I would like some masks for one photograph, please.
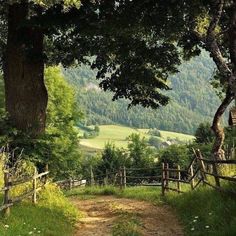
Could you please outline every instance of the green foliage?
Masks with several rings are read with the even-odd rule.
[[[161,137],[161,134],[159,130],[155,128],[154,129],[150,129],[148,132],[148,134],[152,135],[153,136]]]
[[[49,7],[54,5],[55,4],[62,4],[62,1],[60,0],[30,0],[30,1],[43,7]],[[64,0],[63,3],[66,8],[70,7],[74,7],[79,8],[81,3],[80,4],[80,0]],[[19,2],[19,0],[10,0],[13,2]]]
[[[148,4],[142,1],[139,2],[115,0],[105,1],[67,0],[63,1],[51,0],[32,0],[30,5],[22,1],[14,0],[10,5],[8,1],[1,0],[1,13],[0,29],[1,35],[0,54],[5,46],[8,33],[8,16],[7,11],[15,6],[17,2],[25,12],[25,21],[28,28],[44,34],[45,38],[44,45],[46,57],[41,58],[48,64],[53,65],[61,63],[66,66],[72,65],[76,62],[80,63],[84,62],[97,69],[97,78],[100,79],[100,87],[106,91],[109,90],[114,93],[113,99],[125,98],[130,100],[130,105],[141,105],[145,107],[149,107],[156,108],[167,104],[169,99],[162,91],[170,89],[166,82],[168,74],[178,72],[177,67],[180,63],[180,53],[174,40],[179,38],[179,30],[183,29],[183,19],[182,11],[178,12],[175,7],[170,8],[168,4],[163,4],[161,0],[154,4]],[[21,40],[27,51],[32,50],[30,42],[30,34],[25,33]],[[169,14],[178,15],[182,20],[177,21],[170,17]],[[149,12],[155,18],[150,20]],[[18,28],[20,31],[24,26],[20,24]],[[168,14],[160,14],[164,12],[170,12]],[[92,55],[92,60],[87,58]],[[15,17],[14,13],[11,17]]]
[[[85,139],[91,139],[97,137],[99,135],[100,129],[98,125],[96,125],[95,124],[94,129],[87,127],[82,126],[84,130],[83,137]]]
[[[235,148],[236,142],[236,128],[234,127],[227,127],[229,128],[225,128],[225,149],[230,148],[228,149]]]
[[[154,154],[153,150],[149,147],[148,148],[148,144],[145,138],[140,138],[142,137],[138,134],[132,134],[132,135],[128,137],[128,138],[130,142],[128,145],[129,157],[131,159],[133,168],[134,167],[152,167],[154,163]]]
[[[155,136],[151,136],[148,141],[149,145],[155,147],[156,148],[160,148],[161,144],[162,144],[162,140],[159,138]]]
[[[114,195],[118,193],[119,192],[118,188],[117,188],[113,186],[109,185],[107,186],[100,187],[94,186],[87,186],[84,188],[75,188],[71,190],[65,192],[65,195],[69,197],[72,196],[84,197],[88,198],[93,196],[94,195]]]
[[[197,129],[195,133],[196,141],[196,143],[203,144],[212,143],[214,139],[214,135],[212,130],[211,129],[211,125],[208,123],[201,123]]]
[[[58,177],[62,177],[77,176],[79,172],[80,160],[81,155],[78,149],[78,135],[77,131],[74,126],[78,121],[78,119],[81,119],[81,113],[78,109],[75,98],[75,92],[72,87],[68,85],[63,76],[59,67],[52,67],[47,69],[45,73],[46,83],[49,93],[47,124],[46,133],[49,138],[49,143],[51,153],[47,160],[54,175]]]
[[[138,134],[133,134],[128,137],[128,146],[127,150],[122,148],[117,148],[114,144],[110,143],[106,144],[104,149],[99,155],[84,158],[82,162],[82,167],[84,175],[90,177],[88,169],[89,171],[92,166],[95,175],[100,176],[96,178],[107,177],[108,184],[114,183],[117,174],[120,168],[127,167],[127,168],[131,167],[136,168],[146,168],[155,166],[155,159],[156,155],[153,149],[148,146],[148,142]],[[146,170],[145,173],[139,173],[140,177],[144,174],[148,175],[149,174],[154,176],[155,170]]]
[[[159,110],[155,111],[151,109],[145,109],[140,106],[134,107],[128,110],[126,108],[128,104],[127,100],[122,100],[111,102],[112,98],[112,93],[105,93],[99,89],[98,83],[95,79],[97,71],[93,71],[84,65],[77,68],[68,69],[63,72],[67,80],[79,91],[78,96],[78,104],[85,111],[86,115],[85,121],[86,125],[92,125],[97,124],[101,125],[108,124],[120,124],[131,127],[142,128],[149,128],[193,134],[197,128],[199,124],[206,121],[211,122],[216,109],[220,102],[209,82],[214,70],[214,66],[212,61],[209,57],[207,53],[203,51],[200,57],[194,58],[190,62],[186,62],[179,67],[180,73],[169,77],[171,90],[166,93],[172,99],[168,106]]]
[[[98,125],[95,125],[94,130],[95,132],[99,133],[100,129]]]
[[[161,164],[161,162],[165,162],[169,163],[170,167],[174,167],[176,165],[180,165],[182,168],[187,167],[191,159],[190,160],[191,155],[189,155],[189,150],[187,146],[188,145],[172,145],[168,147],[159,151],[159,160]]]
[[[65,178],[71,176],[77,176],[80,171],[79,167],[80,165],[80,159],[81,155],[78,149],[78,133],[74,125],[82,118],[82,114],[78,109],[75,98],[76,96],[75,92],[71,86],[65,81],[62,73],[60,67],[51,67],[45,70],[45,78],[49,96],[47,115],[46,130],[45,134],[40,137],[34,138],[29,134],[16,130],[10,123],[7,115],[3,113],[0,119],[0,123],[1,137],[0,135],[1,146],[9,144],[11,148],[17,148],[17,152],[21,152],[22,149],[24,149],[23,155],[24,159],[27,159],[37,164],[40,171],[45,165],[45,163],[49,163],[50,173],[54,178]]]
[[[129,160],[126,153],[123,149],[116,148],[114,144],[108,143],[107,143],[102,153],[101,154],[101,162],[99,166],[98,167],[99,171],[103,172],[101,173],[106,173],[106,171],[110,172],[114,172],[118,170],[122,167],[124,166],[128,166],[130,165]]]

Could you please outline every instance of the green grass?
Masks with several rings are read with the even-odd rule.
[[[223,195],[216,191],[207,187],[202,187],[196,191],[187,193],[182,195],[169,194],[166,199],[166,202],[176,209],[185,226],[186,235],[197,236],[207,235],[208,236],[232,236],[236,235],[236,199],[226,195]]]
[[[141,236],[140,229],[140,223],[138,219],[134,214],[126,212],[121,212],[117,220],[115,222],[112,228],[112,235],[115,236]]]
[[[5,217],[1,215],[0,220],[0,235],[3,236],[33,235],[54,236],[62,235],[65,236],[69,236],[73,235],[74,228],[74,224],[79,216],[78,212],[68,200],[63,194],[55,185],[49,184],[40,194],[38,204],[34,206],[30,201],[25,201],[16,205],[11,208],[11,212],[9,217]]]
[[[103,149],[105,144],[108,142],[110,142],[114,143],[117,147],[121,147],[126,148],[128,144],[127,137],[131,135],[133,133],[138,133],[143,137],[148,138],[146,139],[150,138],[150,135],[148,135],[148,129],[136,129],[123,126],[115,125],[101,125],[100,127],[99,125],[100,131],[99,136],[96,137],[92,139],[82,139],[80,140],[80,144],[85,147],[96,149]],[[164,141],[168,139],[169,138],[173,139],[177,138],[181,141],[185,141],[187,142],[193,139],[194,137],[190,135],[185,134],[166,131],[160,131],[161,135],[161,139]]]
[[[167,193],[165,197],[162,197],[160,193],[160,188],[150,187],[134,187],[126,188],[123,192],[116,188],[108,186],[103,188],[95,187],[89,187],[77,189],[67,192],[67,196],[75,195],[79,196],[110,195],[114,195],[118,197],[123,197],[149,201],[155,204],[167,204],[171,206],[174,212],[176,212],[180,222],[184,225],[185,235],[190,236],[236,236],[236,198],[225,194],[220,193],[208,187],[201,186],[196,190],[187,192],[183,194],[178,194],[171,192]],[[120,230],[125,227],[121,221],[117,226]],[[224,188],[228,188],[235,189],[235,186],[228,186]]]

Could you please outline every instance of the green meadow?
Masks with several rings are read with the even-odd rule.
[[[129,142],[127,138],[129,136],[133,133],[137,133],[139,134],[143,137],[147,139],[151,137],[148,133],[149,129],[138,129],[117,125],[101,125],[100,127],[99,125],[100,130],[99,134],[97,137],[90,139],[81,139],[80,141],[80,145],[84,147],[96,149],[103,149],[106,143],[110,142],[115,144],[117,147],[121,147],[126,148]],[[186,134],[173,132],[165,131],[160,131],[161,136],[160,139],[164,141],[168,140],[169,139],[179,139],[179,140],[184,142],[188,142],[194,139],[194,136]]]

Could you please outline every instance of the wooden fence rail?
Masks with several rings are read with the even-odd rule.
[[[49,173],[48,169],[46,166],[46,171],[42,173],[38,174],[36,168],[35,168],[33,176],[24,178],[22,179],[13,181],[11,178],[9,171],[5,170],[4,173],[4,186],[0,191],[4,192],[4,196],[3,197],[4,201],[2,206],[0,206],[0,211],[4,211],[5,216],[10,214],[10,207],[14,205],[14,204],[22,201],[22,200],[27,198],[31,196],[32,197],[32,201],[35,205],[37,202],[37,192],[41,190],[43,186],[47,183],[47,176]],[[14,187],[31,182],[32,182],[32,189],[27,192],[22,194],[22,195],[14,197],[14,198],[10,196],[10,192]],[[37,180],[41,178],[44,177],[43,181],[41,182],[41,186],[37,186]]]
[[[180,193],[181,191],[180,183],[190,184],[192,190],[196,189],[201,183],[202,183],[220,191],[225,192],[236,195],[236,191],[226,190],[221,187],[221,179],[228,182],[232,182],[236,183],[236,173],[232,176],[225,176],[218,173],[219,166],[224,165],[236,165],[236,160],[210,160],[203,158],[201,153],[199,149],[195,150],[193,149],[194,156],[189,165],[187,170],[181,170],[179,166],[175,169],[176,168],[169,168],[167,163],[162,163],[162,194],[164,195],[166,191],[171,190]],[[187,180],[181,179],[181,172],[185,172],[189,174]],[[177,183],[177,188],[169,187],[169,186],[169,181]],[[206,170],[206,165],[210,165],[212,172]],[[170,173],[175,173],[177,177],[169,177]],[[210,176],[214,177],[214,184],[208,177]]]
[[[86,182],[84,179],[75,179],[71,178],[69,179],[58,181],[56,183],[60,188],[65,189],[71,190],[72,189],[76,187],[83,186],[85,186]]]
[[[118,186],[122,189],[128,185],[133,186],[133,185],[152,186],[162,187],[162,194],[164,195],[166,191],[174,191],[179,193],[183,192],[181,188],[183,184],[190,186],[191,190],[195,190],[200,184],[207,185],[213,187],[218,190],[221,189],[220,185],[220,181],[222,180],[230,182],[236,182],[236,173],[232,176],[225,176],[217,172],[217,166],[221,164],[226,165],[236,165],[236,160],[218,160],[216,161],[203,158],[201,153],[199,149],[193,150],[194,155],[189,164],[187,169],[181,169],[179,165],[175,167],[169,167],[169,163],[162,163],[161,169],[157,167],[133,168],[129,168],[123,167],[117,170],[113,170],[112,172],[104,171],[105,173],[98,175],[94,175],[92,167],[90,167],[90,178],[86,184],[95,185],[93,184],[104,185],[110,184]],[[74,187],[81,186],[81,180],[77,180],[69,179],[70,180],[61,181],[57,182],[59,186],[64,186],[70,189]],[[213,177],[216,183],[212,183],[212,178]],[[212,172],[209,170],[210,168]]]

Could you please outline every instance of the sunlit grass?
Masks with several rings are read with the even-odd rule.
[[[176,209],[179,215],[179,217],[184,224],[187,235],[200,236],[204,235],[215,236],[232,236],[236,235],[236,200],[229,195],[220,193],[211,188],[207,187],[202,187],[197,190],[185,193],[180,195],[169,193],[166,197],[166,202]]]
[[[140,222],[137,217],[133,214],[131,213],[123,212],[123,213],[119,215],[118,219],[114,222],[114,224],[112,228],[112,235],[115,236],[139,236],[143,235],[140,232]]]
[[[9,217],[0,216],[0,235],[3,236],[34,235],[53,236],[63,235],[64,236],[69,236],[73,235],[74,228],[74,224],[79,216],[77,211],[69,201],[65,198],[63,194],[56,186],[49,184],[41,193],[39,197],[39,202],[37,205],[33,205],[30,200],[30,199],[16,205],[11,208],[11,212]]]
[[[117,125],[102,125],[98,127],[100,128],[100,130],[99,135],[96,137],[92,139],[84,139],[80,140],[80,144],[87,147],[92,148],[99,149],[103,149],[106,143],[110,142],[114,143],[117,147],[121,147],[126,148],[128,144],[128,140],[126,138],[132,134],[133,133],[137,133],[141,135],[141,137],[144,137],[148,139],[151,137],[148,133],[148,129],[138,129]],[[180,133],[171,132],[167,131],[160,131],[161,135],[161,139],[164,141],[170,138],[174,139],[177,138],[181,141],[188,141],[193,140],[193,136]]]

